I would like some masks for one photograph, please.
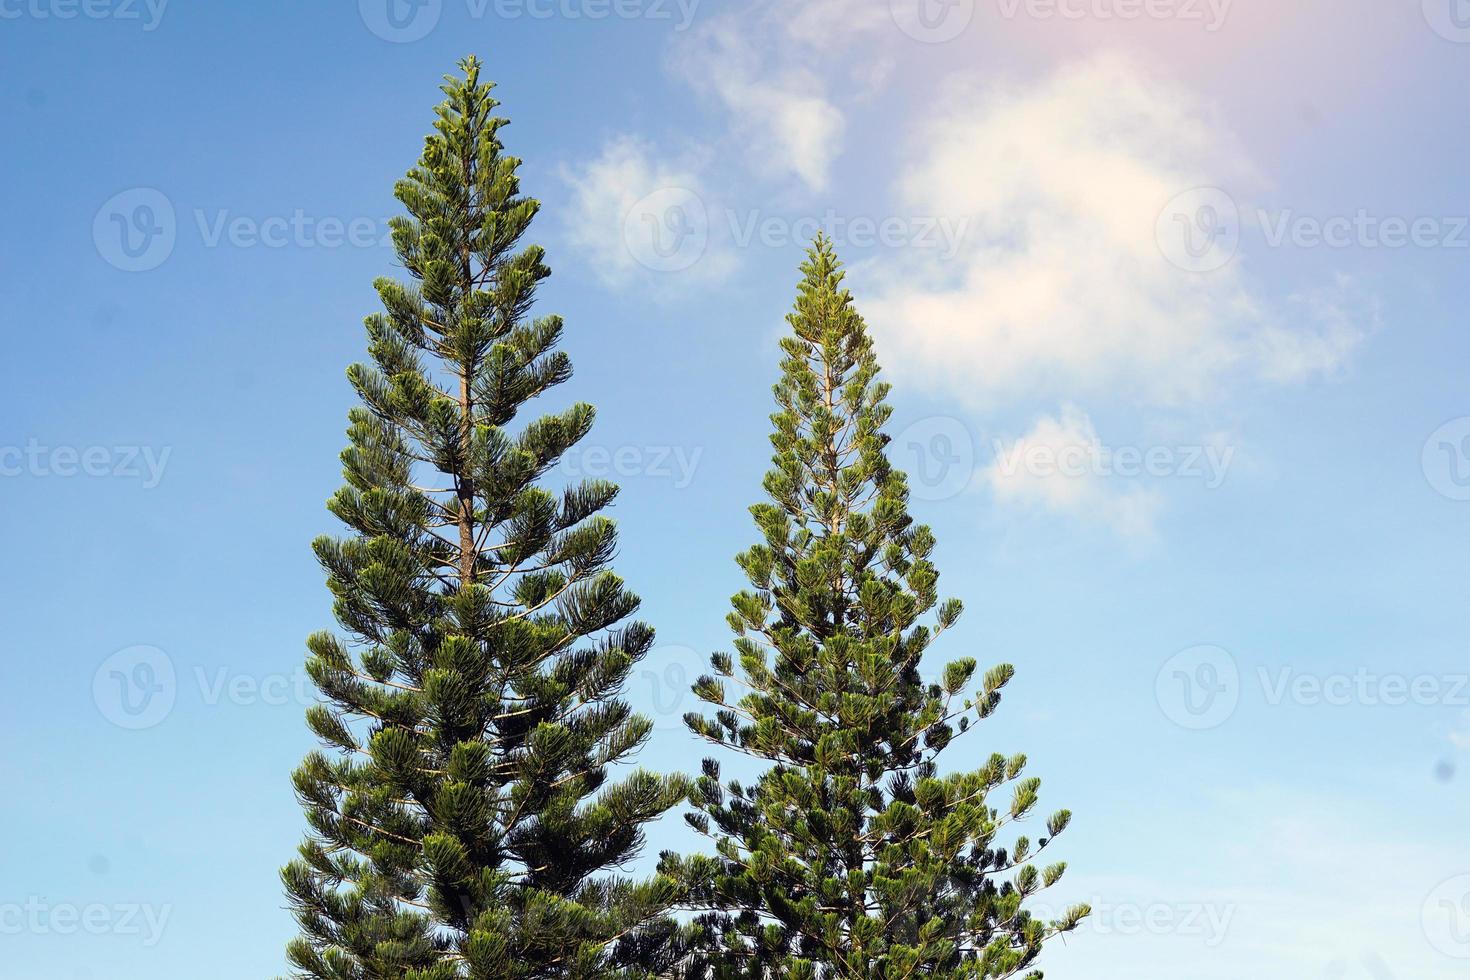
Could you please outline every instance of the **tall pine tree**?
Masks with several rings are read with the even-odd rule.
[[[346,980],[449,980],[453,978],[644,978],[676,956],[667,911],[676,896],[668,877],[633,880],[615,872],[641,849],[644,825],[683,799],[686,781],[634,770],[614,779],[613,767],[628,762],[652,726],[619,698],[620,687],[654,638],[650,627],[628,619],[639,603],[608,568],[617,538],[603,513],[617,487],[593,480],[554,494],[539,482],[592,425],[594,409],[584,404],[524,422],[526,404],[569,378],[570,362],[557,348],[563,325],[557,317],[528,318],[538,283],[549,274],[540,247],[519,245],[539,205],[519,193],[517,159],[504,153],[492,90],[472,57],[451,77],[419,163],[395,188],[409,215],[392,221],[393,243],[412,284],[383,279],[375,284],[385,310],[366,319],[372,363],[347,372],[363,404],[351,411],[344,485],[328,504],[352,534],[315,541],[345,638],[324,632],[310,637],[308,669],[324,700],[308,712],[309,727],[334,751],[312,753],[294,777],[312,831],[282,876],[302,931],[287,951],[299,977]]]
[[[906,477],[885,458],[888,390],[830,241],[820,236],[805,262],[776,396],[774,467],[763,483],[770,500],[751,509],[763,541],[737,558],[753,587],[733,598],[734,653],[712,656],[713,675],[700,678],[694,691],[716,709],[712,718],[688,714],[689,728],[712,743],[765,764],[753,786],[722,782],[719,762],[708,759],[692,793],[691,826],[714,841],[716,857],[665,860],[666,871],[693,877],[710,948],[691,962],[688,976],[724,980],[901,980],[912,977],[989,979],[1015,976],[1032,965],[1047,938],[1071,931],[1088,910],[1076,905],[1053,922],[1034,919],[1023,903],[1062,876],[1062,863],[1039,868],[1033,863],[1070,821],[1067,810],[1050,816],[1036,841],[1022,835],[1007,849],[997,839],[1036,809],[1039,779],[1023,776],[1026,757],[994,755],[975,770],[942,775],[938,756],[996,708],[1014,669],[1003,664],[978,677],[974,658],[956,659],[930,683],[920,673],[921,656],[962,611],[959,601],[937,599],[933,533],[909,518]],[[1007,785],[1010,798],[998,806],[987,799]]]

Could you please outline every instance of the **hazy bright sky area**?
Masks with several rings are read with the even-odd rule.
[[[559,474],[617,479],[622,573],[661,638],[629,694],[658,723],[643,764],[692,770],[705,750],[678,720],[697,703],[686,687],[727,639],[728,598],[745,584],[732,556],[757,539],[745,508],[760,499],[778,346],[805,242],[821,226],[834,236],[894,387],[893,456],[912,475],[914,516],[935,528],[942,590],[968,609],[933,654],[1018,666],[1004,705],[952,764],[1020,750],[1043,779],[1041,811],[1073,809],[1055,904],[1091,901],[1095,915],[1042,958],[1049,980],[1237,980],[1258,977],[1448,980],[1470,969],[1470,677],[1465,620],[1470,548],[1470,102],[1470,5],[1463,0],[411,0],[0,0],[1,200],[8,230],[0,239],[0,515],[4,519],[0,975],[26,980],[252,980],[285,972],[283,945],[295,931],[277,876],[306,829],[288,776],[313,741],[305,727],[304,637],[331,624],[330,600],[308,542],[337,527],[322,504],[339,484],[350,363],[363,358],[374,277],[395,272],[385,232],[394,180],[417,159],[444,72],[474,52],[495,80],[552,269],[538,311],[563,313],[577,375],[546,402],[593,401],[599,424]],[[652,831],[649,849],[696,846],[675,813]]]

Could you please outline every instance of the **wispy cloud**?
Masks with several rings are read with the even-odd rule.
[[[732,268],[728,257],[710,249],[710,224],[706,202],[708,194],[693,162],[670,161],[643,140],[624,135],[610,140],[597,158],[577,166],[564,167],[561,174],[572,195],[562,218],[566,240],[585,257],[590,269],[607,285],[619,287],[636,283],[658,289],[688,287],[723,278]],[[661,274],[679,270],[679,277]]]
[[[1040,510],[1065,517],[1102,523],[1123,537],[1140,544],[1155,537],[1155,519],[1161,500],[1156,491],[1118,480],[1087,466],[1074,468],[1057,464],[1073,456],[1079,459],[1097,459],[1107,454],[1090,417],[1077,406],[1068,404],[1057,416],[1043,415],[1026,434],[998,446],[995,458],[980,476],[998,503]]]
[[[839,0],[814,0],[800,5],[760,0],[708,23],[675,41],[671,62],[675,72],[699,92],[714,99],[724,109],[730,132],[741,146],[746,163],[758,176],[796,178],[810,191],[827,191],[833,163],[843,150],[847,124],[846,111],[828,90],[833,79],[851,80],[858,94],[880,85],[894,65],[890,57],[874,56],[849,67],[838,56],[855,42],[894,29],[885,4]]]
[[[1229,135],[1185,90],[1149,76],[1121,58],[1101,57],[1067,67],[1025,88],[959,83],[939,98],[933,113],[919,124],[918,152],[899,184],[899,195],[911,210],[974,217],[966,251],[947,267],[919,255],[878,278],[879,297],[871,318],[896,340],[888,347],[900,372],[932,380],[957,394],[986,402],[1017,396],[1120,396],[1158,406],[1209,402],[1232,377],[1296,381],[1335,370],[1364,337],[1372,311],[1353,305],[1352,283],[1339,279],[1283,307],[1254,284],[1240,260],[1203,271],[1181,268],[1160,238],[1160,212],[1183,191],[1250,180],[1251,164]]]

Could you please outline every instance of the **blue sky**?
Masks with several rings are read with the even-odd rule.
[[[565,472],[620,480],[621,570],[661,639],[630,695],[659,722],[646,764],[689,768],[700,749],[676,721],[693,703],[683,685],[726,640],[726,599],[743,584],[731,557],[754,539],[744,509],[758,498],[777,345],[804,240],[820,225],[834,233],[894,384],[896,458],[915,475],[914,513],[936,529],[943,586],[968,612],[936,653],[1018,665],[1008,702],[954,760],[1024,750],[1050,804],[1074,809],[1056,905],[1087,899],[1099,914],[1048,957],[1048,977],[1225,979],[1251,975],[1431,980],[1462,975],[1470,955],[1470,690],[1463,618],[1470,535],[1466,152],[1470,11],[1449,0],[928,0],[719,3],[714,0],[443,0],[320,4],[0,0],[0,107],[6,126],[0,268],[4,656],[0,940],[7,978],[125,980],[275,975],[293,927],[276,876],[304,829],[288,774],[307,749],[302,639],[331,619],[308,541],[334,527],[321,502],[335,489],[349,393],[342,370],[361,355],[373,277],[393,271],[382,236],[394,179],[416,158],[443,72],[477,52],[499,87],[552,268],[541,309],[563,313],[578,374],[556,397],[595,402],[599,426]],[[687,844],[673,819],[653,832],[650,849]]]

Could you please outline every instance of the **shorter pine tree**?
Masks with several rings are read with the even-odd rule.
[[[937,598],[933,533],[909,518],[906,479],[885,457],[888,385],[877,381],[879,366],[829,240],[820,236],[805,262],[776,396],[774,467],[763,483],[771,500],[751,508],[763,541],[737,558],[753,587],[734,596],[735,655],[717,653],[694,691],[717,710],[711,718],[688,714],[688,727],[712,744],[767,764],[753,786],[721,782],[721,764],[708,759],[692,793],[691,827],[714,841],[715,857],[666,858],[665,870],[691,880],[707,947],[689,962],[687,976],[720,980],[899,980],[917,976],[987,980],[1014,976],[1034,963],[1046,940],[1073,930],[1089,910],[1079,904],[1049,923],[1033,917],[1025,901],[1063,876],[1064,864],[1033,864],[1071,820],[1065,809],[1048,818],[1038,839],[1020,836],[1007,848],[997,843],[1002,831],[1034,814],[1040,781],[1025,775],[1026,757],[993,755],[975,770],[941,775],[938,756],[996,708],[1014,669],[1001,665],[978,677],[974,658],[950,662],[933,683],[921,676],[920,663],[929,643],[960,616],[960,602]],[[997,807],[988,797],[1007,785],[1010,799]]]

